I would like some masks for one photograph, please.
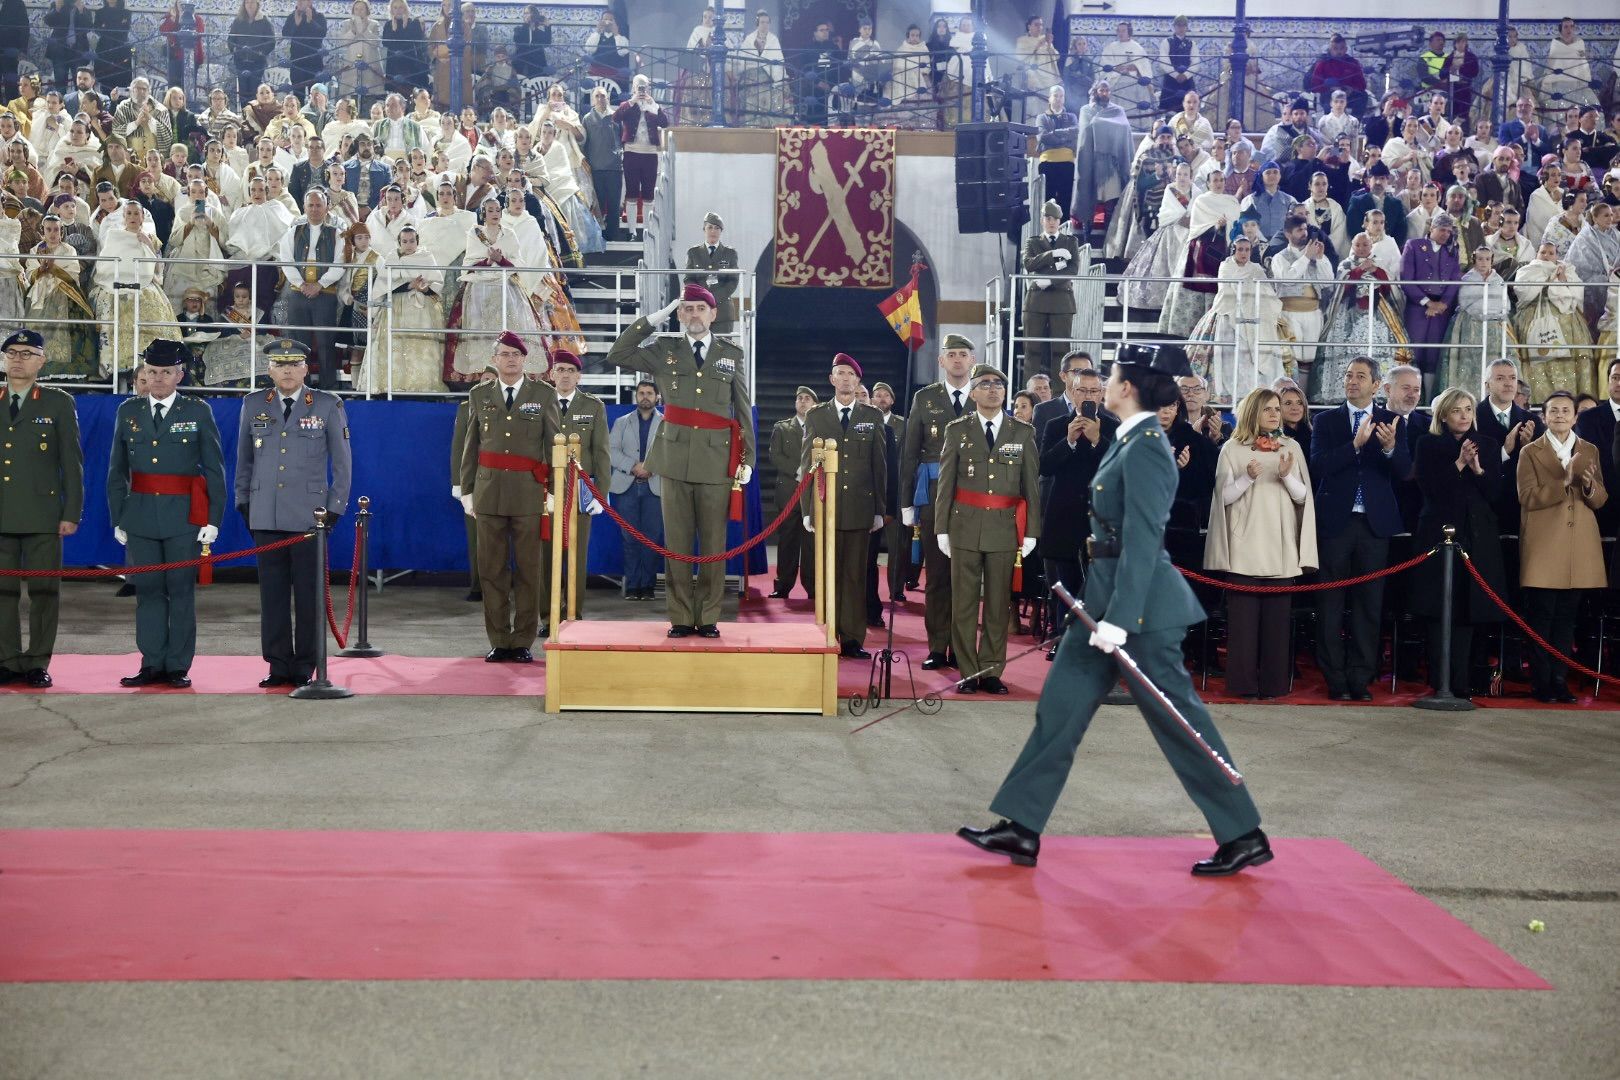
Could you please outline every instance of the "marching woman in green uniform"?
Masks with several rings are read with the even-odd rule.
[[[1087,642],[1078,633],[1065,635],[1038,704],[1035,727],[990,807],[1004,819],[988,829],[960,828],[957,835],[985,851],[1009,856],[1015,864],[1034,866],[1048,818],[1065,784],[1085,730],[1120,674],[1110,653],[1124,645],[1143,672],[1225,761],[1230,757],[1182,662],[1181,643],[1187,628],[1206,615],[1164,550],[1164,531],[1177,486],[1177,468],[1155,411],[1177,400],[1176,377],[1190,373],[1185,352],[1176,346],[1125,346],[1107,384],[1104,406],[1120,419],[1118,430],[1092,481],[1090,555],[1084,603],[1099,625]],[[1138,705],[1177,777],[1206,818],[1219,846],[1213,857],[1193,865],[1195,875],[1225,875],[1271,860],[1272,854],[1246,786],[1234,785],[1166,710],[1138,694]]]
[[[131,563],[138,566],[190,560],[216,539],[226,502],[221,442],[211,408],[201,398],[179,394],[176,389],[192,356],[188,345],[161,337],[148,344],[143,356],[148,375],[148,396],[128,399],[117,409],[107,485],[109,515],[117,540],[126,546]],[[195,598],[196,568],[136,574],[136,642],[142,658],[139,673],[119,680],[128,688],[162,683],[183,688],[192,685],[188,674],[196,644]]]

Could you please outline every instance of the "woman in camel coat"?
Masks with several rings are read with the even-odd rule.
[[[1594,512],[1606,503],[1598,447],[1574,435],[1575,402],[1568,390],[1552,392],[1543,406],[1548,431],[1522,450],[1516,472],[1520,498],[1521,582],[1526,622],[1565,656],[1572,650],[1576,617],[1582,590],[1607,587],[1599,529]],[[1531,649],[1532,696],[1543,702],[1575,702],[1565,683],[1565,667],[1540,648]]]

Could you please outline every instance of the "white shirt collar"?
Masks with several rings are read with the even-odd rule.
[[[1358,407],[1347,399],[1344,404],[1347,410],[1347,415],[1353,419],[1354,415],[1357,411],[1370,414],[1376,406],[1376,398],[1365,406]]]
[[[507,389],[520,389],[526,380],[525,376],[520,376],[516,382],[510,384],[505,381],[504,377],[497,375],[497,381],[503,395]]]
[[[1612,413],[1613,413],[1617,420],[1620,421],[1620,404],[1610,399],[1608,403]]]
[[[971,379],[959,386],[954,386],[947,380],[942,380],[942,384],[945,386],[947,394],[952,395],[960,392],[966,400]]]
[[[844,409],[852,409],[859,404],[859,399],[853,396],[847,404],[841,401],[835,396],[831,399],[834,409],[841,411]]]
[[[1116,440],[1122,438],[1136,428],[1150,419],[1157,423],[1157,411],[1143,411],[1120,421],[1115,433]]]
[[[170,410],[178,395],[178,390],[172,392],[168,397],[160,399],[154,396],[148,395],[149,408],[154,409],[158,406],[162,406],[166,412]]]
[[[713,332],[705,334],[701,339],[693,339],[688,336],[687,340],[689,345],[695,348],[700,345],[706,355],[709,351],[713,341]]]
[[[1511,401],[1504,407],[1498,405],[1494,400],[1487,397],[1486,402],[1487,408],[1495,415],[1507,414],[1511,417],[1514,405]]]
[[[998,411],[993,418],[986,418],[975,409],[974,415],[976,424],[982,428],[984,424],[988,423],[992,425],[992,431],[994,435],[998,437],[1002,422],[1006,414],[1002,412]]]

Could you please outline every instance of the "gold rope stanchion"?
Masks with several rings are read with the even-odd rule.
[[[825,576],[817,579],[817,594],[825,600],[827,645],[836,647],[839,643],[837,637],[836,531],[837,527],[837,514],[838,444],[836,439],[827,439],[824,444],[823,457],[827,493],[823,525],[818,530],[818,550],[825,550],[823,561]]]
[[[814,533],[813,552],[815,594],[813,606],[817,624],[826,622],[825,591],[825,553],[821,538],[824,534],[825,509],[822,491],[825,482],[818,483],[814,478],[814,472],[824,464],[824,440],[819,437],[813,439],[810,461],[812,506],[811,521]]]
[[[570,505],[568,513],[568,557],[569,561],[567,617],[570,622],[578,619],[579,595],[583,585],[582,572],[584,568],[582,549],[583,545],[579,542],[580,522],[585,518],[580,506],[578,481],[569,490]],[[581,459],[581,437],[577,432],[568,437],[568,460],[577,466]]]
[[[552,508],[550,512],[552,543],[551,567],[545,569],[550,575],[550,586],[549,624],[552,634],[557,634],[561,621],[561,590],[563,553],[557,547],[562,541],[563,486],[566,480],[568,453],[565,436],[558,434],[554,436],[551,458],[550,469]]]

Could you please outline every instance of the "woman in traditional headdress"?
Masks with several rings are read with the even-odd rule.
[[[1190,210],[1187,240],[1172,273],[1179,277],[1167,289],[1157,331],[1177,339],[1186,339],[1213,302],[1217,288],[1216,279],[1229,250],[1228,234],[1245,215],[1258,223],[1258,214],[1251,210],[1240,212],[1237,200],[1223,193],[1221,173],[1209,175],[1210,190],[1193,201]],[[1134,292],[1137,287],[1133,285],[1131,305],[1136,306]]]
[[[1463,387],[1478,396],[1484,394],[1484,370],[1491,360],[1503,358],[1514,359],[1517,340],[1512,327],[1507,283],[1494,268],[1492,249],[1483,246],[1473,250],[1471,267],[1462,277],[1457,298],[1457,309],[1449,330],[1447,359],[1438,385]]]
[[[1152,309],[1161,308],[1173,278],[1180,274],[1187,245],[1189,214],[1194,200],[1200,193],[1193,183],[1191,165],[1183,162],[1175,166],[1172,182],[1166,186],[1157,214],[1157,227],[1127,264],[1125,276],[1131,283],[1130,300],[1131,306]]]
[[[480,223],[469,230],[462,273],[447,325],[451,330],[472,329],[491,335],[507,329],[519,335],[529,347],[525,370],[532,374],[544,373],[550,327],[513,266],[535,264],[526,260],[518,232],[504,226],[502,204],[492,196],[480,206]],[[454,388],[474,381],[489,359],[490,345],[483,336],[454,334],[447,336],[442,380]]]
[[[1393,276],[1374,258],[1374,245],[1367,231],[1352,238],[1350,254],[1340,261],[1337,271],[1338,284],[1327,312],[1317,358],[1310,373],[1307,390],[1310,401],[1321,404],[1338,404],[1344,400],[1343,376],[1353,357],[1371,356],[1383,370],[1397,363],[1410,363],[1411,354],[1402,318],[1392,303],[1401,293],[1389,283]]]
[[[171,328],[152,324],[175,322],[174,309],[161,287],[161,264],[154,260],[162,253],[155,233],[148,228],[141,205],[133,200],[124,200],[118,223],[101,232],[100,260],[95,264],[93,298],[101,329],[100,367],[102,376],[110,376],[115,369],[132,368],[151,341],[174,333]]]
[[[1606,202],[1599,201],[1592,204],[1587,213],[1587,224],[1570,244],[1566,258],[1586,285],[1583,307],[1583,314],[1589,326],[1595,328],[1604,311],[1608,288],[1620,274],[1620,229],[1615,228],[1617,209]]]
[[[1533,401],[1542,401],[1555,389],[1595,393],[1602,383],[1593,363],[1592,339],[1581,309],[1584,295],[1583,282],[1570,264],[1559,259],[1554,244],[1544,241],[1538,250],[1537,258],[1520,268],[1514,278],[1515,303],[1512,324],[1524,348],[1521,352],[1525,379],[1530,383]]]
[[[253,305],[250,288],[247,284],[239,283],[230,288],[231,304],[220,311],[218,322],[230,324],[237,329],[220,330],[214,339],[208,342],[203,351],[203,377],[208,387],[249,387],[254,383],[258,359],[275,339],[268,333],[253,333],[259,319]]]
[[[1240,401],[1254,388],[1268,386],[1286,372],[1292,373],[1292,352],[1270,342],[1285,338],[1282,303],[1265,268],[1252,258],[1254,244],[1244,235],[1232,241],[1230,257],[1221,264],[1218,274],[1218,290],[1213,304],[1189,337],[1209,344],[1188,347],[1189,359],[1201,351],[1211,373],[1211,400],[1227,405]]]
[[[42,220],[42,238],[23,264],[23,281],[28,293],[28,317],[45,339],[46,364],[41,374],[45,378],[68,379],[89,379],[97,373],[97,343],[92,321],[96,315],[80,288],[80,266],[76,250],[64,241],[61,219],[53,214]],[[61,322],[48,324],[42,320],[83,320],[72,324]]]

